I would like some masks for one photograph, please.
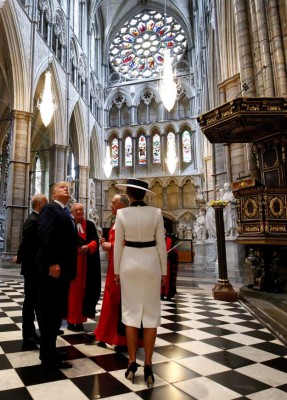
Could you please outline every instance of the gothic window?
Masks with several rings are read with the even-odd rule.
[[[159,134],[155,134],[152,138],[153,157],[153,163],[156,164],[162,163],[161,162],[161,155],[160,140],[160,136]]]
[[[167,148],[168,152],[169,150],[175,153],[175,148],[176,150],[175,143],[175,134],[173,132],[169,132],[171,133],[168,133],[167,138]]]
[[[119,162],[118,158],[119,150],[119,146],[118,139],[116,138],[114,138],[111,143],[112,166],[114,167],[118,167],[118,162]]]
[[[125,140],[125,166],[128,167],[132,166],[133,165],[132,160],[132,151],[133,153],[132,144],[132,140],[130,136],[128,136]]]
[[[37,155],[35,169],[35,194],[38,194],[42,193],[42,178],[41,163],[40,159]]]
[[[139,164],[142,165],[146,165],[147,154],[146,151],[146,139],[144,135],[141,135],[138,140],[138,146],[139,154],[138,152],[139,158]]]
[[[178,113],[179,119],[188,118],[190,114],[190,102],[188,98],[184,95],[183,95],[179,98],[178,103]]]
[[[190,132],[186,131],[185,130],[182,134],[182,154],[183,162],[187,162],[185,163],[191,162],[191,137]]]
[[[115,127],[119,125],[119,111],[116,105],[114,104],[110,110],[109,115],[110,121],[110,127]]]
[[[130,113],[128,105],[125,102],[120,109],[121,121],[121,126],[125,125],[129,125],[130,123]]]
[[[39,0],[38,3],[38,30],[49,46],[50,44],[50,37],[49,39],[50,33],[50,17],[51,13],[50,6],[50,2],[47,0]]]
[[[60,62],[63,65],[65,65],[66,53],[65,55],[66,42],[65,21],[63,13],[59,10],[57,10],[55,14],[55,19],[53,31],[52,46],[53,51],[56,57]]]
[[[77,56],[76,45],[74,40],[73,38],[70,42],[70,74],[72,82],[76,85],[77,79],[77,72],[76,74],[78,59],[77,61]]]
[[[182,56],[185,51],[187,44],[186,36],[182,27],[174,18],[154,10],[144,10],[125,23],[116,36],[111,45],[109,53],[111,66],[117,72],[129,80],[147,78],[158,78],[163,67],[164,55],[164,51],[166,48],[170,49],[173,66]]]
[[[141,100],[137,108],[138,118],[138,124],[143,124],[148,122],[147,119],[147,105],[143,102],[145,101]]]

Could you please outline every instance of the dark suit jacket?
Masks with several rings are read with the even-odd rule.
[[[38,224],[39,214],[33,211],[28,217],[25,222],[23,226],[22,239],[21,243],[19,246],[17,254],[17,263],[21,264],[21,274],[24,275],[35,272],[35,262],[39,247],[38,228]]]
[[[77,232],[72,218],[67,215],[59,203],[53,202],[44,206],[41,211],[39,217],[39,229],[38,229],[40,244],[40,248],[36,262],[39,273],[46,274],[48,277],[50,265],[59,264],[61,269],[60,280],[70,281],[74,279],[76,275],[77,261],[77,247],[78,243],[77,236]]]

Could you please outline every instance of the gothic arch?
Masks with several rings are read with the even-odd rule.
[[[80,102],[77,102],[75,106],[70,119],[69,130],[69,144],[71,144],[73,148],[74,153],[75,161],[78,165],[88,165],[87,152],[86,153],[87,144],[85,138],[86,137],[85,132],[83,112]]]
[[[99,137],[95,128],[95,126],[92,130],[91,134],[90,145],[90,178],[101,178],[102,176],[102,167],[101,169],[102,162],[101,151],[101,147],[99,143]]]

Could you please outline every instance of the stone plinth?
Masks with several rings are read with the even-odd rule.
[[[194,258],[194,265],[195,269],[198,269],[203,270],[206,262],[206,247],[205,242],[197,242],[193,244],[193,246],[195,255]]]
[[[211,276],[215,277],[217,272],[218,275],[218,266],[216,266],[217,260],[217,245],[216,240],[212,239],[207,239],[205,243],[206,247],[206,255],[205,270],[208,275]]]

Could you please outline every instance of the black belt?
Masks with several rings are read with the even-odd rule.
[[[139,248],[144,248],[156,246],[156,241],[143,242],[139,242],[125,241],[125,246]]]

